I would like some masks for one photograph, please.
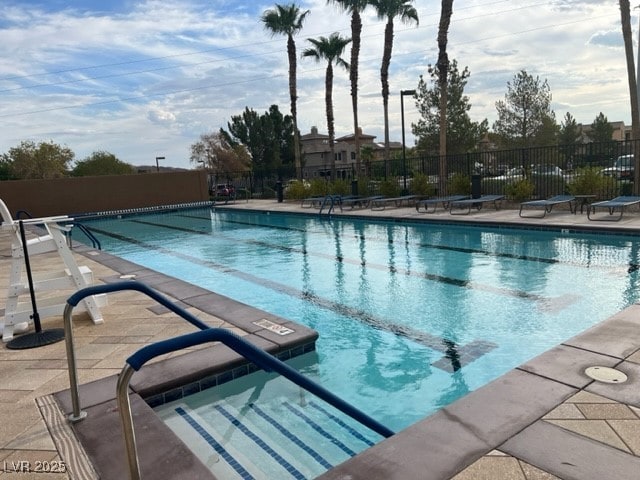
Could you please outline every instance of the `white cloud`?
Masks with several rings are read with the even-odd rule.
[[[70,146],[81,159],[95,150],[109,150],[123,160],[136,164],[152,164],[154,156],[166,156],[165,164],[188,167],[189,146],[203,133],[221,128],[247,106],[261,113],[276,103],[284,114],[289,111],[286,38],[268,35],[258,17],[271,3],[211,1],[203,3],[194,1],[96,4],[100,10],[50,10],[25,5],[17,1],[0,6],[0,90],[4,98],[0,106],[0,153],[26,139],[46,139]],[[455,6],[449,33],[449,57],[472,72],[466,89],[472,104],[471,115],[474,120],[495,119],[495,102],[503,98],[507,84],[520,69],[549,80],[558,119],[568,110],[579,122],[590,123],[601,110],[609,119],[629,122],[625,56],[621,41],[620,14],[617,2],[564,0],[551,2],[472,0]],[[401,138],[399,90],[415,88],[419,77],[436,59],[440,1],[415,2],[421,19],[419,27],[396,24],[390,75],[390,128],[392,141]],[[359,96],[361,127],[383,141],[383,130],[380,70],[384,25],[370,9],[363,16],[363,42],[360,59]],[[326,130],[324,99],[324,64],[298,58],[299,125],[303,133],[314,125]],[[349,17],[324,0],[296,2],[312,11],[296,41],[299,54],[309,43],[305,39],[338,32],[350,36]],[[337,135],[349,134],[353,128],[348,74],[335,69],[334,96]],[[405,125],[417,120],[415,109],[405,98]],[[631,19],[636,39],[637,19]],[[119,5],[133,5],[128,11]]]

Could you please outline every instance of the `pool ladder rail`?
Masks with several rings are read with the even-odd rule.
[[[130,475],[131,480],[139,480],[141,477],[132,415],[128,389],[131,376],[144,365],[155,357],[210,342],[221,342],[267,372],[275,371],[297,385],[315,395],[368,428],[386,438],[395,435],[393,431],[318,384],[301,374],[285,363],[226,329],[210,327],[193,315],[175,304],[145,284],[137,281],[125,281],[83,288],[68,298],[64,313],[64,327],[70,385],[70,392],[73,410],[68,420],[74,423],[86,418],[87,414],[81,410],[79,395],[73,336],[72,311],[86,296],[129,290],[134,290],[145,294],[200,329],[196,332],[187,334],[145,346],[129,357],[117,380],[117,400],[122,427]]]
[[[327,209],[324,215],[330,216],[334,209],[337,204],[342,211],[342,197],[339,195],[326,195],[323,200],[319,210],[319,216],[322,217],[325,206]]]

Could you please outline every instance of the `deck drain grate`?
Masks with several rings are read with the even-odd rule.
[[[589,367],[585,370],[586,375],[595,380],[600,382],[607,383],[614,383],[614,384],[627,382],[627,375],[620,371],[609,367],[599,366],[593,366]]]

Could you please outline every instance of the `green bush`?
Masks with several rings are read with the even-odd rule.
[[[305,188],[304,183],[298,180],[290,182],[287,186],[286,195],[287,199],[296,200],[300,200],[307,197],[309,192],[309,188]]]
[[[448,190],[449,194],[471,195],[471,181],[469,176],[459,173],[454,173],[448,182]]]
[[[417,174],[413,176],[411,184],[410,190],[412,194],[422,196],[433,196],[435,192],[435,187],[429,181],[428,177],[423,174]]]
[[[358,195],[363,196],[370,196],[373,189],[372,188],[370,179],[367,177],[361,177],[357,179],[358,183]]]
[[[348,181],[343,179],[339,179],[334,181],[329,184],[329,193],[335,195],[347,195],[351,193],[350,181]]]
[[[326,180],[319,178],[315,178],[310,181],[309,196],[324,196],[329,193],[328,188],[328,183]]]
[[[531,198],[534,192],[534,185],[527,179],[521,179],[511,183],[507,184],[504,188],[504,192],[510,200],[517,202],[522,202]]]
[[[392,198],[397,197],[400,193],[400,187],[396,181],[387,179],[383,181],[380,185],[380,194],[386,197]]]
[[[617,184],[615,178],[604,176],[600,173],[601,169],[598,167],[585,167],[577,170],[575,175],[571,181],[567,184],[567,191],[573,195],[596,195],[596,200],[602,200],[614,195],[617,189]]]

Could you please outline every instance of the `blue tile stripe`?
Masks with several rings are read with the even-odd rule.
[[[225,460],[227,464],[231,467],[240,475],[243,480],[255,480],[253,476],[219,443],[190,415],[181,407],[177,407],[175,410],[209,445],[213,447],[216,452]]]
[[[256,405],[252,403],[249,405],[252,410],[275,428],[293,443],[303,450],[322,466],[327,469],[331,469],[333,465],[298,437],[287,429]]]
[[[221,414],[240,431],[244,434],[266,452],[294,478],[298,480],[306,480],[306,477],[298,470],[275,451],[263,440],[244,425],[241,421],[236,418],[223,407],[219,405],[217,405],[213,408]]]
[[[325,415],[331,420],[344,429],[351,435],[364,443],[369,446],[375,445],[375,443],[367,438],[355,429],[350,426],[315,402],[312,401],[308,404]]]
[[[312,428],[321,435],[329,440],[339,448],[352,457],[356,455],[356,452],[351,449],[338,439],[329,433],[316,423],[310,418],[300,411],[294,406],[288,402],[284,402],[284,405],[293,413],[300,418]]]

